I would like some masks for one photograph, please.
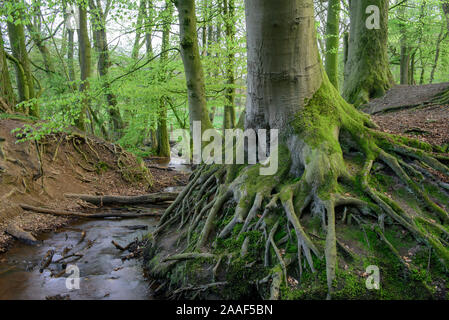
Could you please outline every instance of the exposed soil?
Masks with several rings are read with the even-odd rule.
[[[126,195],[137,195],[152,192],[158,192],[169,186],[183,185],[187,179],[186,174],[174,171],[148,169],[133,156],[117,146],[92,136],[86,137],[78,133],[49,135],[37,145],[33,142],[27,142],[17,143],[16,135],[12,130],[23,126],[24,122],[9,120],[0,120],[0,253],[5,251],[14,239],[4,231],[9,224],[13,223],[24,230],[36,235],[41,232],[54,230],[68,222],[65,218],[26,212],[18,206],[22,203],[37,206],[73,211],[90,210],[93,206],[78,200],[66,199],[63,194],[68,193]],[[40,161],[38,149],[42,155]]]
[[[409,137],[413,137],[425,142],[440,146],[447,146],[449,143],[449,105],[433,105],[435,106],[419,107],[399,110],[399,111],[380,114],[372,116],[374,120],[381,128],[385,132],[403,135]]]
[[[431,103],[434,98],[449,88],[449,82],[444,83],[423,85],[415,85],[411,86],[407,85],[397,85],[388,91],[385,96],[371,100],[362,110],[367,113],[374,114],[393,109],[400,109],[405,107],[425,105]]]

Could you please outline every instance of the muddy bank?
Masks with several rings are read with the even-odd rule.
[[[99,195],[137,195],[160,191],[167,186],[182,185],[186,179],[184,174],[174,171],[163,171],[152,168],[148,169],[144,163],[118,146],[92,136],[85,136],[76,132],[55,134],[47,136],[38,143],[30,142],[17,143],[17,137],[12,131],[23,126],[23,121],[10,120],[0,120],[0,253],[5,252],[13,242],[13,237],[5,231],[13,225],[36,236],[40,233],[54,230],[69,223],[68,219],[23,211],[18,204],[22,203],[34,206],[63,210],[89,212],[98,208],[80,200],[64,198],[64,193],[73,193]]]

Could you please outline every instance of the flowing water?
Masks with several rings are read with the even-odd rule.
[[[141,239],[153,231],[157,224],[158,218],[147,217],[132,219],[107,219],[90,221],[82,220],[54,232],[41,235],[38,239],[43,243],[33,246],[17,243],[6,253],[0,256],[0,300],[9,299],[45,299],[49,297],[68,297],[72,299],[152,299],[152,292],[149,286],[149,281],[144,276],[140,259],[122,260],[128,253],[117,249],[110,241],[114,241],[123,247],[137,238]],[[55,254],[52,260],[56,261],[62,257],[64,249],[74,247],[66,255],[79,252],[83,254],[82,258],[72,263],[67,258],[66,263],[53,263],[41,273],[40,268],[41,262],[49,250],[54,250]],[[66,266],[74,264],[79,272],[79,289],[76,288],[76,274],[73,270],[65,275]],[[177,163],[175,157],[169,165],[176,170],[188,172],[189,169]],[[143,209],[163,212],[164,208],[152,206]],[[180,187],[172,187],[164,191],[175,192]],[[126,211],[141,210],[143,208],[127,208]],[[55,278],[50,270],[60,276]],[[83,232],[85,232],[85,238],[81,241]]]
[[[58,295],[64,296],[68,295],[71,299],[151,299],[152,295],[149,286],[149,282],[145,280],[140,259],[121,260],[128,253],[119,250],[110,242],[114,240],[121,245],[125,246],[136,238],[141,238],[153,230],[157,223],[157,219],[151,217],[134,219],[82,221],[65,228],[41,236],[42,244],[37,246],[28,246],[24,244],[17,244],[9,251],[0,258],[0,299],[42,299]],[[52,261],[59,260],[65,247],[75,247],[69,253],[81,251],[88,245],[90,241],[94,242],[89,249],[82,251],[83,257],[79,260],[73,263],[79,270],[79,289],[74,288],[75,281],[71,278],[75,273],[70,272],[58,278],[52,277],[49,269],[53,269],[55,273],[60,272],[66,266],[60,263],[51,265],[41,273],[39,269],[41,262],[48,250],[56,251]],[[82,236],[82,231],[87,232],[84,241],[78,244]],[[145,230],[133,230],[137,228],[148,228]],[[65,286],[68,280],[69,287]]]

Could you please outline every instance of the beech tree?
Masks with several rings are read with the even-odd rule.
[[[281,294],[280,285],[286,287],[290,272],[294,269],[299,270],[300,278],[305,271],[315,274],[317,261],[325,261],[328,298],[334,293],[337,267],[337,208],[344,206],[357,209],[353,218],[362,220],[383,239],[385,230],[398,224],[418,240],[429,244],[447,267],[449,256],[443,237],[449,221],[448,212],[430,198],[426,191],[411,178],[418,170],[424,172],[427,164],[440,173],[449,174],[449,167],[443,163],[447,158],[429,145],[419,141],[389,134],[376,130],[376,126],[367,115],[358,111],[344,100],[329,80],[319,57],[312,0],[246,0],[248,88],[245,129],[279,129],[279,143],[275,151],[279,157],[279,168],[274,175],[260,176],[261,165],[200,165],[184,190],[165,212],[153,234],[154,240],[149,251],[151,274],[158,277],[168,277],[172,286],[183,285],[181,278],[169,275],[178,275],[186,270],[185,266],[175,262],[197,259],[197,263],[210,265],[211,258],[218,261],[214,269],[214,279],[222,257],[228,256],[228,270],[236,269],[235,277],[240,277],[243,271],[247,277],[238,281],[269,285],[269,297],[276,300]],[[203,121],[203,128],[210,128],[203,91],[203,81],[196,34],[194,0],[179,0],[175,3],[178,8],[181,31],[181,44],[189,94],[190,120]],[[375,162],[381,162],[395,173],[400,181],[424,203],[427,211],[408,214],[398,202],[384,195],[373,186],[370,174]],[[281,253],[274,236],[280,231],[288,238],[295,237],[294,251]],[[324,239],[306,231],[307,219],[319,219]],[[177,254],[167,256],[168,244],[161,239],[164,234],[173,235]],[[352,150],[362,154],[361,164],[354,170],[349,159]],[[248,257],[251,262],[250,274],[238,267],[250,262],[240,257]],[[202,283],[208,276],[198,277],[198,288],[218,283],[206,284]],[[261,279],[256,277],[263,264],[268,270]],[[417,169],[412,170],[408,159],[418,160]],[[386,240],[392,252],[396,254],[397,250]],[[352,1],[352,6],[356,3],[369,4],[365,1]],[[262,258],[258,249],[263,243]],[[378,33],[370,39],[380,40]],[[365,12],[365,8],[358,8],[357,12]]]
[[[224,0],[223,7],[223,13],[225,21],[225,25],[226,45],[228,53],[227,55],[226,70],[226,82],[227,86],[225,99],[223,127],[226,129],[234,128],[236,121],[236,116],[234,103],[235,101],[235,87],[234,89],[235,81],[234,71],[235,63],[235,55],[233,51],[234,50],[235,32],[235,7],[234,0]]]
[[[178,10],[179,15],[180,35],[180,43],[181,53],[185,71],[188,98],[190,127],[192,131],[194,121],[201,121],[202,131],[213,127],[209,117],[206,100],[204,73],[201,62],[198,43],[197,23],[196,19],[195,0],[176,0],[175,4]]]
[[[34,81],[30,66],[28,54],[25,41],[24,18],[23,7],[18,7],[13,14],[13,21],[9,20],[7,23],[8,34],[12,52],[12,56],[9,56],[14,63],[16,72],[16,79],[18,90],[18,94],[19,102],[25,102],[31,99],[35,98]],[[23,111],[33,116],[38,117],[39,115],[38,103],[33,103],[30,107],[26,107]]]
[[[15,97],[12,86],[9,72],[7,63],[6,54],[4,48],[3,36],[0,27],[0,112],[10,112],[15,105]]]
[[[79,5],[79,27],[78,31],[79,53],[79,60],[81,75],[81,83],[79,89],[81,93],[81,109],[79,112],[78,116],[75,120],[75,124],[80,130],[85,131],[85,118],[89,108],[89,101],[88,92],[90,87],[88,78],[91,76],[91,47],[89,38],[89,34],[87,24],[87,8],[83,5]]]
[[[165,7],[162,13],[163,32],[162,33],[162,42],[160,59],[161,67],[160,81],[164,82],[167,78],[167,70],[166,66],[168,55],[167,49],[169,49],[170,41],[170,33],[173,14],[174,9],[172,2],[168,0],[169,1],[165,1]],[[167,105],[166,107],[168,97],[163,96],[160,100],[160,104],[158,116],[157,137],[158,137],[157,150],[157,154],[162,157],[170,157],[170,150],[169,137],[167,123]]]
[[[328,0],[328,7],[326,29],[326,48],[325,65],[325,69],[330,81],[337,89],[339,88],[338,77],[338,61],[339,39],[340,8],[341,8],[340,0]]]
[[[112,132],[116,139],[118,139],[122,136],[122,132],[124,125],[120,112],[117,106],[117,100],[115,95],[112,91],[109,82],[110,81],[109,76],[110,58],[108,41],[106,29],[106,23],[107,13],[103,9],[100,1],[89,0],[89,7],[91,11],[93,30],[93,42],[98,55],[98,72],[102,81],[102,85],[108,105],[108,111],[110,118]]]
[[[388,27],[388,0],[361,0],[353,1],[349,1],[350,7],[350,24],[348,56],[345,66],[345,76],[343,92],[343,97],[350,103],[357,105],[363,104],[374,98],[382,96],[393,84],[393,78],[389,66],[387,51]]]

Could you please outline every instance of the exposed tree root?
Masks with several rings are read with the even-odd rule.
[[[449,168],[432,146],[413,139],[392,136],[375,130],[372,121],[343,103],[340,110],[343,114],[339,127],[328,126],[327,122],[316,125],[325,132],[309,137],[307,132],[301,138],[313,142],[303,143],[300,139],[287,141],[279,150],[281,166],[275,176],[261,176],[257,174],[261,165],[235,166],[202,165],[194,172],[188,185],[165,212],[155,233],[153,248],[157,250],[162,235],[178,222],[179,244],[185,244],[183,254],[166,259],[212,257],[218,242],[233,239],[240,241],[240,258],[251,252],[250,236],[252,232],[259,232],[258,242],[265,244],[265,251],[260,253],[260,259],[270,271],[270,298],[280,298],[280,287],[286,286],[289,272],[297,269],[301,280],[306,265],[313,275],[316,271],[315,259],[325,259],[328,291],[328,298],[332,296],[335,284],[338,252],[353,260],[355,255],[336,239],[336,208],[345,207],[341,222],[346,223],[353,219],[364,229],[374,230],[397,257],[402,259],[383,233],[392,223],[399,224],[419,242],[425,242],[432,248],[445,266],[449,268],[448,233],[449,215],[446,209],[435,202],[427,193],[420,183],[429,178],[442,189],[446,188],[425,166],[449,176]],[[406,212],[398,203],[375,188],[370,174],[375,161],[382,162],[385,169],[391,170],[422,205],[423,212]],[[302,221],[305,215],[319,218],[326,237],[312,240]],[[344,155],[350,148],[364,155],[364,165],[355,172],[348,172]],[[295,244],[296,253],[283,253],[286,243]],[[274,236],[279,232],[286,232],[285,236],[279,240]],[[258,288],[269,281],[257,280]],[[235,211],[224,210],[231,204]],[[228,252],[231,260],[237,257]]]

